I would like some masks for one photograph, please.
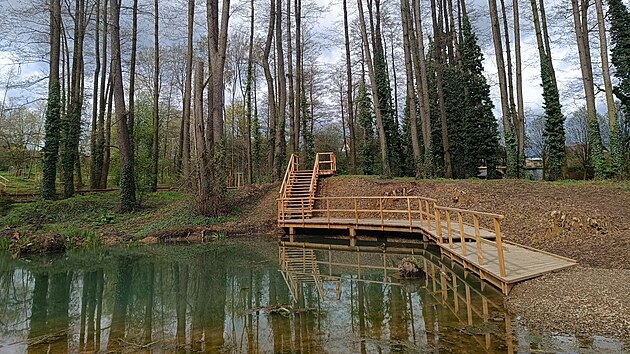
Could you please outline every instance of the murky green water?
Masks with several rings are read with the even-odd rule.
[[[401,281],[395,276],[397,263],[410,252],[394,246],[367,245],[359,252],[314,244],[297,247],[270,243],[229,241],[204,245],[105,249],[89,251],[73,251],[61,256],[15,260],[0,255],[0,352],[62,353],[67,352],[177,352],[325,353],[451,352],[460,353],[499,352],[622,352],[623,344],[603,338],[578,339],[574,337],[532,333],[505,314],[502,296],[493,288],[485,286],[416,244],[415,257],[426,270],[425,276],[416,281]]]

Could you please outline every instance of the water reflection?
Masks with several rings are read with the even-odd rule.
[[[577,338],[532,335],[527,329],[513,324],[504,311],[500,294],[426,249],[392,246],[360,246],[359,250],[327,244],[224,243],[220,245],[102,250],[75,252],[59,257],[15,261],[2,257],[0,263],[0,352],[58,353],[63,352],[246,352],[250,353],[313,352],[529,352],[533,349],[560,350],[584,346]],[[421,280],[407,281],[396,278],[398,261],[413,254],[421,263],[426,274]],[[623,344],[601,338],[593,341],[590,347],[623,349]]]

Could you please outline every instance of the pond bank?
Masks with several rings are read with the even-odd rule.
[[[318,191],[320,195],[350,196],[355,195],[418,195],[436,198],[441,205],[498,213],[507,216],[502,225],[505,237],[509,240],[575,259],[580,263],[578,268],[548,275],[517,285],[505,300],[507,306],[522,323],[563,334],[586,336],[600,335],[616,338],[630,344],[630,331],[627,295],[630,282],[630,214],[626,212],[630,201],[630,182],[533,182],[521,180],[465,181],[395,179],[391,180],[368,177],[339,176],[324,179]],[[56,234],[71,242],[66,244],[75,247],[72,242],[81,241],[77,247],[87,247],[92,233],[68,235],[68,230],[80,229],[99,234],[99,242],[105,245],[142,241],[146,243],[163,242],[169,239],[190,242],[199,242],[203,236],[220,238],[226,233],[229,238],[247,234],[275,234],[281,231],[275,228],[277,185],[245,187],[232,196],[237,209],[229,217],[218,220],[193,216],[187,208],[189,196],[180,193],[162,192],[147,196],[145,206],[132,217],[114,213],[118,197],[91,196],[79,197],[82,209],[100,202],[104,205],[73,213],[73,204],[52,208],[38,204],[0,218],[0,227],[4,226],[8,217],[24,216],[26,221],[4,229],[2,238],[11,239],[15,233],[37,235]]]

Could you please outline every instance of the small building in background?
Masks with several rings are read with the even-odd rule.
[[[543,158],[537,157],[532,158],[525,158],[525,174],[527,179],[532,180],[543,180],[544,173],[544,169]]]

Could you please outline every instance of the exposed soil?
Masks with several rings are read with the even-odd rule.
[[[517,285],[506,299],[507,306],[520,320],[535,328],[562,333],[573,333],[579,335],[599,335],[617,338],[630,343],[630,214],[630,190],[627,183],[604,182],[564,183],[531,182],[522,180],[466,181],[408,181],[365,178],[333,177],[322,181],[318,194],[329,196],[367,196],[404,195],[433,197],[441,205],[503,214],[506,218],[500,223],[505,239],[575,259],[580,267],[543,276]]]

